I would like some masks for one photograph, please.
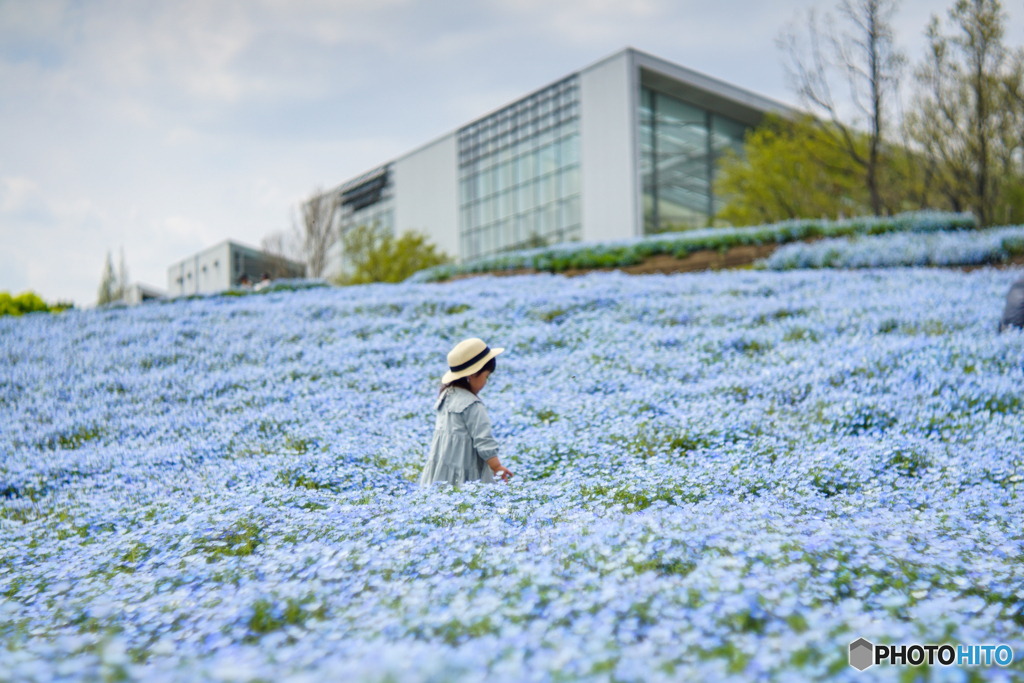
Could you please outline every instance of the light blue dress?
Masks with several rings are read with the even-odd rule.
[[[498,455],[498,445],[492,434],[491,424],[485,406],[479,398],[471,392],[459,387],[449,387],[438,397],[435,407],[437,418],[429,457],[421,475],[420,484],[425,486],[440,481],[456,484],[477,480],[489,483],[494,481],[493,473],[486,461]]]

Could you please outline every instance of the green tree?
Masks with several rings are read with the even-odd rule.
[[[436,246],[428,242],[425,235],[410,230],[396,238],[388,231],[375,224],[358,226],[350,229],[341,236],[345,256],[351,271],[336,278],[336,283],[346,285],[379,282],[400,282],[420,270],[451,261],[445,253],[437,251]]]
[[[107,304],[119,299],[117,278],[115,274],[111,253],[108,251],[97,296],[97,305]]]
[[[1024,132],[1024,59],[1021,50],[1010,50],[1003,43],[1006,16],[998,0],[959,0],[947,14],[954,33],[944,34],[938,16],[933,16],[927,31],[929,46],[927,58],[915,71],[918,89],[906,121],[910,137],[920,148],[929,165],[937,187],[955,210],[973,210],[982,226],[1013,218],[1014,205],[1021,202],[1021,170],[1018,158]]]
[[[769,114],[761,126],[747,133],[744,145],[744,157],[732,153],[722,160],[716,177],[715,194],[723,200],[723,207],[716,217],[734,225],[747,225],[810,217],[836,217],[840,215],[858,215],[871,212],[870,198],[862,179],[862,169],[831,137],[823,132],[821,123],[808,116],[790,120]]]
[[[0,292],[0,316],[8,315],[17,316],[34,312],[58,312],[74,306],[69,303],[57,303],[51,306],[32,291],[27,291],[13,297],[9,292]]]

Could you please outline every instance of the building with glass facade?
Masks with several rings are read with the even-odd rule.
[[[334,188],[337,226],[342,232],[356,225],[375,223],[397,234],[410,229],[426,233],[439,248],[460,260],[532,246],[570,241],[596,241],[705,226],[712,222],[718,206],[713,187],[717,162],[728,149],[740,151],[745,131],[759,123],[767,112],[789,113],[787,106],[637,50],[626,49],[523,97],[401,157]],[[340,244],[333,249],[328,276],[346,269]]]

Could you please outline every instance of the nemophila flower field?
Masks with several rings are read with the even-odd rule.
[[[734,247],[773,244],[784,244],[807,239],[849,237],[898,233],[929,233],[945,231],[967,231],[977,228],[977,221],[972,214],[929,211],[917,211],[883,217],[863,216],[837,220],[819,219],[790,220],[767,225],[705,228],[598,242],[570,242],[537,248],[502,252],[457,263],[444,264],[419,271],[408,282],[429,282],[445,280],[460,274],[529,269],[548,272],[563,272],[569,269],[622,267],[641,263],[647,258],[658,255],[670,255],[681,258],[700,250],[727,250]]]
[[[1,680],[536,681],[816,680],[1007,679],[1021,676],[1024,647],[1024,463],[1024,333],[995,333],[1005,294],[1019,269],[737,272],[635,277],[613,274],[474,279],[445,284],[325,288],[0,320],[0,621]],[[483,395],[515,482],[420,491],[414,483],[429,444],[437,386],[448,348],[469,335],[508,348]],[[879,666],[860,673],[847,666],[847,644],[860,636],[877,643],[1008,643],[1016,653],[1011,667],[917,669]]]
[[[854,235],[849,237],[824,239],[811,243],[792,243],[781,247],[758,265],[765,268],[776,270],[803,268],[866,268],[870,267],[975,265],[999,263],[1024,253],[1024,225],[980,230],[943,232],[892,233],[879,235]]]

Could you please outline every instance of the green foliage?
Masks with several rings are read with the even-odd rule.
[[[83,425],[65,433],[59,434],[46,440],[44,443],[46,447],[52,450],[58,449],[71,450],[79,448],[84,444],[98,439],[104,434],[98,425]]]
[[[734,225],[749,225],[806,217],[836,217],[840,215],[861,215],[869,212],[868,196],[860,178],[861,172],[849,155],[832,143],[809,115],[791,121],[770,114],[761,126],[748,132],[744,144],[744,159],[732,152],[721,161],[714,193],[726,201],[717,217]]]
[[[7,315],[18,316],[28,313],[39,312],[59,312],[73,307],[73,303],[59,302],[51,305],[42,300],[38,295],[31,291],[27,291],[14,297],[8,292],[0,292],[0,317]]]
[[[252,606],[253,612],[247,624],[251,635],[246,638],[247,642],[254,642],[259,636],[279,630],[289,625],[302,626],[310,619],[323,620],[326,616],[326,609],[322,602],[317,601],[311,593],[299,598],[288,598],[282,602],[260,597]]]
[[[257,548],[263,543],[263,530],[256,520],[250,519],[244,519],[237,522],[217,537],[201,539],[197,544],[198,549],[205,554],[208,562],[213,562],[225,556],[247,556],[253,554]]]
[[[871,195],[865,183],[863,169],[840,143],[843,135],[831,124],[820,122],[809,116],[790,120],[769,114],[761,125],[747,133],[742,157],[730,151],[721,161],[715,184],[715,194],[723,199],[724,205],[715,218],[733,225],[752,225],[761,223],[818,216],[832,218],[872,214]],[[949,204],[934,190],[930,190],[917,156],[901,147],[889,145],[880,152],[878,172],[882,206],[891,214],[926,207],[944,207]],[[869,135],[852,131],[851,144],[860,157],[866,156],[870,140]]]
[[[362,225],[349,230],[341,237],[345,255],[351,266],[351,273],[337,277],[336,283],[342,285],[363,284],[377,282],[401,282],[417,271],[447,263],[452,260],[445,253],[437,251],[436,246],[428,242],[425,235],[409,231],[397,238],[377,225]]]

